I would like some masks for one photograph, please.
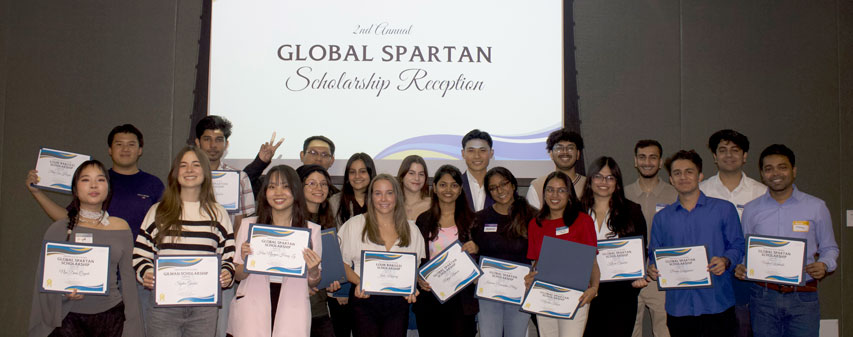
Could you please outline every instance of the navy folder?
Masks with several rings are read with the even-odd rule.
[[[592,246],[577,243],[546,236],[543,240],[538,262],[536,268],[538,272],[535,278],[546,282],[582,291],[588,289],[593,262],[596,257],[597,248]]]
[[[322,251],[321,262],[321,280],[317,289],[325,289],[335,281],[342,283],[346,282],[346,276],[338,239],[335,228],[329,228],[321,232]]]

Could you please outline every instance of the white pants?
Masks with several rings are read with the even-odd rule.
[[[553,318],[541,315],[537,315],[540,337],[582,337],[584,332],[587,321],[590,303],[584,306],[579,308],[573,319],[561,319]]]

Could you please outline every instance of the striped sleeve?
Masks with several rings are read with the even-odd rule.
[[[217,253],[221,255],[222,268],[230,273],[232,277],[232,285],[233,282],[235,271],[233,260],[235,252],[235,242],[233,228],[230,218],[226,210],[217,204],[218,220],[217,229],[219,240],[217,249]],[[227,286],[230,287],[231,283]]]
[[[149,269],[153,269],[153,261],[156,251],[155,242],[153,238],[157,236],[157,227],[155,223],[156,211],[159,204],[158,202],[150,208],[141,224],[140,232],[134,244],[133,255],[133,265],[137,280],[142,285],[143,276]]]

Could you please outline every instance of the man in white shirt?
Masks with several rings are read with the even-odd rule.
[[[576,132],[563,128],[550,133],[546,141],[546,148],[551,158],[555,165],[555,170],[561,171],[569,176],[573,184],[578,199],[581,198],[587,178],[576,171],[576,165],[584,147],[583,138]],[[533,180],[530,185],[527,192],[526,198],[531,206],[538,208],[541,206],[541,202],[545,179],[550,172]]]
[[[462,147],[461,156],[465,161],[467,168],[466,172],[462,177],[462,186],[469,206],[475,213],[494,204],[494,201],[485,189],[486,183],[484,180],[490,160],[494,154],[494,150],[492,149],[493,141],[488,133],[477,129],[473,129],[462,138]]]
[[[749,140],[745,135],[730,129],[725,129],[716,132],[709,137],[708,146],[713,155],[718,172],[717,174],[700,183],[700,190],[707,196],[727,200],[736,206],[739,218],[743,215],[744,206],[749,202],[761,196],[766,193],[767,187],[761,183],[747,176],[743,171],[743,167],[746,162],[749,149]],[[738,280],[733,280],[733,286],[736,300],[735,311],[738,326],[737,337],[752,336],[749,318],[749,310],[747,305],[749,300],[749,283]]]

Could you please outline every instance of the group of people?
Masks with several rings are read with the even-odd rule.
[[[364,153],[353,154],[346,163],[341,190],[333,185],[328,170],[335,162],[335,144],[324,135],[304,140],[300,167],[269,166],[282,140],[263,143],[255,160],[241,171],[240,211],[230,214],[214,200],[211,170],[235,170],[221,160],[229,144],[232,124],[219,116],[208,116],[197,123],[195,145],[184,147],[174,159],[165,187],[157,177],[139,170],[138,163],[143,151],[143,134],[129,123],[115,127],[107,137],[112,169],[93,159],[80,165],[73,176],[71,204],[62,208],[36,187],[38,171],[27,174],[26,187],[54,223],[46,231],[45,240],[79,242],[81,237],[111,247],[109,296],[34,292],[29,327],[30,336],[405,336],[412,308],[420,336],[524,337],[533,321],[540,336],[641,336],[644,308],[648,307],[655,336],[817,336],[819,320],[817,282],[835,269],[838,252],[828,210],[822,200],[799,191],[793,183],[797,174],[794,152],[779,143],[762,150],[758,162],[762,184],[743,173],[749,149],[748,137],[730,129],[712,134],[708,144],[719,173],[704,181],[702,158],[694,151],[678,151],[664,161],[661,143],[642,139],[634,148],[634,165],[640,177],[628,186],[615,159],[605,156],[593,160],[585,177],[578,166],[585,143],[579,134],[562,128],[550,134],[545,145],[556,169],[532,181],[524,197],[519,192],[519,182],[508,168],[488,166],[495,152],[490,134],[474,129],[461,139],[465,172],[452,165],[441,165],[431,178],[425,160],[415,154],[404,159],[396,175],[377,172],[372,158]],[[370,250],[415,253],[422,264],[458,240],[466,253],[534,265],[525,283],[537,278],[535,268],[545,235],[595,247],[599,240],[642,236],[650,257],[660,247],[706,245],[712,288],[660,291],[655,284],[659,271],[651,260],[643,279],[602,283],[596,263],[573,320],[523,313],[518,305],[479,299],[470,285],[443,304],[432,295],[429,283],[418,277],[416,291],[410,296],[368,296],[360,287],[361,251]],[[155,255],[218,254],[222,262],[219,281],[223,290],[221,307],[154,307],[153,259]],[[246,272],[245,261],[252,251],[247,238],[250,223],[311,229],[312,246],[302,251],[306,266],[305,278],[278,277]],[[744,237],[750,233],[804,239],[807,245],[804,287],[745,281]],[[319,289],[322,248],[319,231],[336,227],[348,282],[333,282],[328,288]],[[666,167],[670,181],[659,179],[659,169]]]

